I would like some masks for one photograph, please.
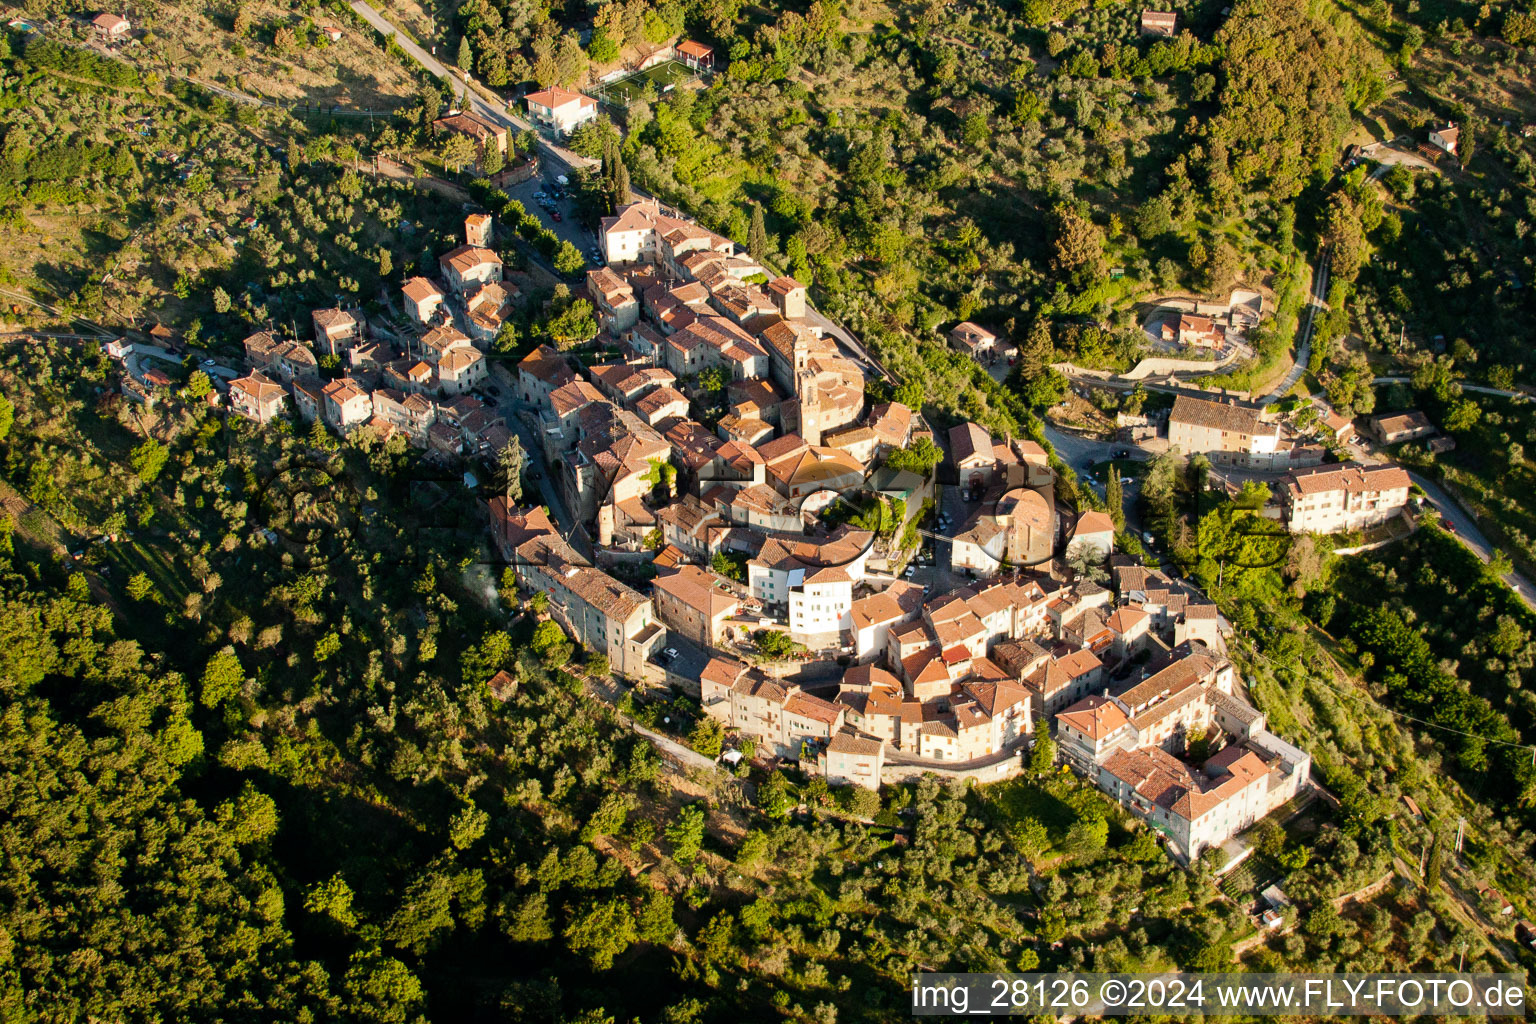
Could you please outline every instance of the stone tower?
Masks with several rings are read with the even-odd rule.
[[[492,215],[488,213],[478,213],[468,215],[465,220],[465,243],[472,246],[488,247],[490,242],[493,220]]]
[[[779,314],[786,320],[804,319],[806,306],[806,288],[792,277],[782,276],[772,280],[768,286]]]
[[[799,433],[806,443],[813,446],[820,446],[822,442],[822,424],[824,416],[820,401],[821,393],[818,384],[818,375],[810,370],[803,370],[797,376],[797,388],[799,399]]]

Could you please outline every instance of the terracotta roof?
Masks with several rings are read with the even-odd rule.
[[[345,404],[359,398],[369,398],[368,393],[359,387],[356,381],[349,378],[340,378],[327,383],[322,389],[322,394],[339,405]]]
[[[794,693],[784,702],[784,712],[827,724],[834,724],[839,721],[843,713],[842,708],[835,703],[804,693]]]
[[[713,51],[712,47],[693,40],[686,40],[676,45],[676,51],[681,54],[698,58],[704,58],[712,55]]]
[[[644,415],[649,419],[655,416],[668,406],[677,403],[681,403],[682,407],[681,415],[686,415],[689,403],[687,397],[680,392],[670,387],[663,386],[655,389],[635,403],[635,410]]]
[[[546,384],[557,387],[576,379],[566,359],[555,349],[547,345],[542,345],[518,363],[519,374],[526,373]]]
[[[669,573],[658,575],[654,581],[654,587],[712,620],[718,616],[734,613],[740,605],[738,598],[716,585],[724,579],[696,566],[684,565]]]
[[[994,446],[989,435],[978,424],[967,422],[951,428],[948,435],[953,463],[959,465],[978,455],[994,457]]]
[[[477,350],[471,347],[453,348],[441,358],[438,364],[439,372],[454,375],[460,373],[470,366],[483,360],[482,354]]]
[[[1053,510],[1041,492],[1025,487],[1020,487],[1009,491],[997,501],[996,513],[1014,525],[1039,530],[1051,531],[1053,524]]]
[[[1335,466],[1322,466],[1291,471],[1288,480],[1288,489],[1292,495],[1305,495],[1337,491],[1360,493],[1410,488],[1412,482],[1406,471],[1396,465],[1369,465],[1357,463]]]
[[[332,328],[354,326],[358,323],[352,314],[339,308],[312,310],[312,319],[316,326],[327,331]]]
[[[443,299],[443,293],[429,280],[420,276],[415,276],[407,280],[402,287],[403,294],[414,303],[419,303],[435,296],[439,299]]]
[[[440,264],[463,274],[487,263],[499,266],[503,263],[499,256],[492,250],[477,246],[463,245],[440,257]]]
[[[980,343],[995,342],[996,335],[974,323],[969,321],[964,321],[951,330],[950,336],[964,343],[973,348]]]
[[[569,574],[560,577],[562,584],[589,605],[611,618],[626,619],[648,601],[631,588],[598,569],[586,567],[575,567]]]
[[[275,398],[286,397],[287,392],[281,385],[258,372],[254,371],[248,376],[232,380],[229,385],[231,392],[239,392],[259,404],[263,404]]]
[[[1118,702],[1101,695],[1092,695],[1059,713],[1057,717],[1058,724],[1069,726],[1092,740],[1100,740],[1114,731],[1127,725],[1130,720]]]
[[[1134,605],[1127,605],[1116,609],[1107,619],[1106,626],[1114,631],[1123,635],[1131,631],[1151,618],[1141,607]]]
[[[507,130],[490,122],[471,111],[462,111],[449,114],[432,122],[435,128],[453,130],[481,140],[501,136]]]
[[[579,103],[583,107],[595,105],[595,100],[583,94],[556,86],[525,95],[527,102],[551,109],[558,109],[573,102]]]
[[[556,415],[562,418],[593,403],[606,401],[603,395],[591,384],[584,380],[576,379],[554,390],[549,396],[549,400]]]
[[[1177,422],[1199,427],[1246,435],[1251,435],[1272,433],[1275,428],[1262,422],[1260,409],[1252,406],[1210,401],[1180,394],[1176,398],[1170,417],[1170,423]]]
[[[878,756],[883,752],[884,741],[852,732],[847,729],[841,729],[831,739],[827,748],[827,752],[849,756]]]
[[[1078,519],[1073,532],[1075,536],[1080,536],[1114,532],[1114,526],[1109,514],[1095,510],[1091,510],[1082,514]]]
[[[743,663],[724,656],[717,655],[710,657],[700,674],[701,681],[727,686],[733,686],[748,666]]]

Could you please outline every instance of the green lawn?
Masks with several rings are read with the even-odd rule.
[[[191,580],[163,552],[147,547],[136,540],[103,544],[104,555],[121,575],[115,582],[120,586],[136,573],[143,572],[153,581],[161,598],[179,605],[191,590]]]

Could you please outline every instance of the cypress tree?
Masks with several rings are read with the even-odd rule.
[[[760,204],[754,204],[747,242],[748,251],[754,259],[760,260],[767,254],[767,239],[763,212]]]

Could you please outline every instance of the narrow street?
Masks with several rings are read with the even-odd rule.
[[[590,563],[594,563],[595,553],[585,531],[578,528],[554,482],[550,468],[544,463],[543,448],[537,433],[525,417],[538,415],[516,398],[516,372],[502,363],[495,363],[492,368],[495,385],[502,393],[495,399],[497,412],[503,417],[509,429],[517,435],[525,453],[525,468],[539,474],[536,480],[541,503],[546,506],[563,536]],[[530,502],[532,496],[525,491],[524,502]]]

